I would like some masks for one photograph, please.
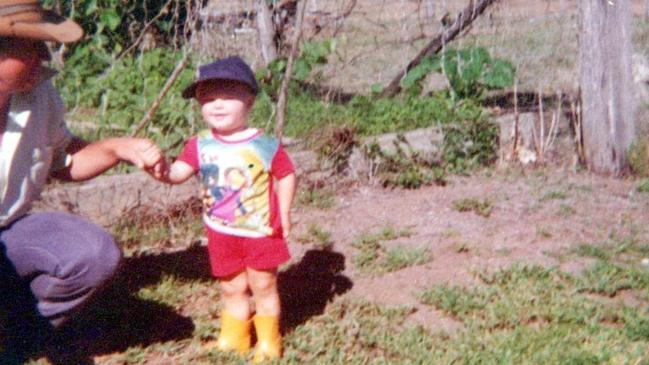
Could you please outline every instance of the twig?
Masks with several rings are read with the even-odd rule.
[[[188,62],[189,56],[189,50],[185,49],[182,59],[178,63],[170,76],[167,80],[164,86],[147,112],[143,117],[134,130],[131,134],[132,137],[137,135],[149,122],[163,99]]]
[[[546,152],[553,144],[556,139],[557,131],[558,122],[559,123],[562,111],[562,94],[560,89],[557,94],[559,105],[558,103],[556,114],[553,114],[552,124],[551,124],[547,139],[545,144],[545,148]]]
[[[296,20],[296,27],[290,53],[288,59],[284,77],[280,89],[277,106],[277,115],[275,133],[276,137],[281,141],[285,122],[285,116],[287,100],[288,88],[291,79],[293,64],[293,62],[299,48],[299,43],[302,31],[302,24],[308,0],[303,0],[298,3],[298,12]]]
[[[168,12],[166,10],[169,5],[170,5],[172,0],[168,0],[166,4],[162,7],[159,13],[147,23],[141,31],[137,39],[125,50],[117,57],[115,61],[118,61],[140,43],[146,34],[147,29],[157,20]]]
[[[519,129],[520,117],[518,107],[517,84],[517,78],[514,84],[514,139],[512,151],[512,156],[513,160],[518,158],[518,149]]]

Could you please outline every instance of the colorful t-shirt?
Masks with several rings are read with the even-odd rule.
[[[249,137],[238,141],[225,140],[211,130],[205,130],[189,140],[178,158],[192,167],[200,174],[204,213],[203,220],[207,227],[215,231],[232,235],[248,237],[261,237],[277,235],[281,228],[277,199],[273,186],[273,178],[282,178],[294,171],[294,167],[290,159],[277,139],[267,136],[260,130]]]

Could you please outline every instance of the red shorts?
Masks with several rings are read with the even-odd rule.
[[[242,271],[249,267],[258,270],[264,270],[273,269],[288,261],[290,256],[286,242],[282,237],[269,237],[253,238],[229,235],[217,232],[207,228],[208,249],[209,257],[212,273],[215,277],[225,277]]]

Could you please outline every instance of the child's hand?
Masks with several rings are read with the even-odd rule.
[[[119,149],[118,147],[115,152],[120,160],[127,161],[144,170],[152,169],[164,159],[163,154],[159,147],[149,139],[135,138],[124,138]]]
[[[157,180],[165,182],[168,180],[169,166],[165,158],[163,158],[151,168],[146,168],[145,170],[148,174],[152,176]]]

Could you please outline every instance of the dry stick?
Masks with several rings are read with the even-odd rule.
[[[303,0],[298,3],[298,6],[295,31],[287,64],[284,77],[282,81],[277,104],[277,115],[275,133],[276,137],[281,141],[285,122],[285,116],[287,100],[288,88],[291,78],[293,63],[296,54],[299,47],[299,43],[302,31],[302,26],[307,0]]]
[[[543,111],[543,89],[539,87],[539,121],[541,122],[539,128],[541,132],[541,138],[539,138],[539,159],[543,159],[543,155],[545,152],[545,147],[542,145],[545,141],[545,114]]]
[[[135,47],[140,43],[145,35],[148,28],[163,15],[166,15],[166,8],[171,4],[171,0],[169,0],[161,9],[159,13],[155,17],[149,21],[141,31],[137,39],[125,50],[116,58],[116,61],[119,60],[131,51]]]
[[[519,128],[519,113],[518,106],[517,85],[518,83],[516,78],[514,85],[514,139],[512,151],[511,155],[513,160],[518,159],[518,150]]]
[[[166,82],[163,88],[160,92],[148,111],[143,117],[136,127],[134,131],[131,133],[131,137],[136,136],[149,122],[163,99],[187,63],[189,58],[189,51],[185,50],[183,57],[176,66],[172,73]]]
[[[402,78],[406,75],[408,71],[419,64],[425,57],[439,52],[446,44],[457,36],[460,32],[466,28],[491,5],[498,0],[470,0],[468,6],[458,15],[450,26],[446,28],[440,33],[423,49],[420,52],[407,66],[407,67],[398,74],[383,91],[381,95],[385,97],[390,97],[396,95],[401,89],[400,83]]]
[[[562,94],[560,90],[557,93],[559,103],[557,109],[556,113],[553,117],[552,121],[545,145],[545,149],[547,150],[553,145],[556,138],[558,126],[562,111]]]

